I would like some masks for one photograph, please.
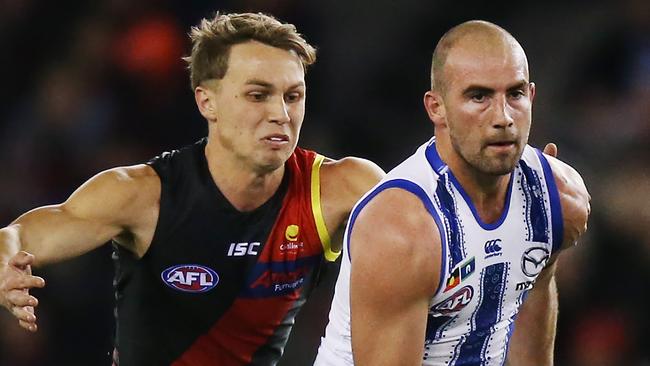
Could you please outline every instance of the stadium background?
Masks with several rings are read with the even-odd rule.
[[[319,60],[308,73],[308,106],[300,144],[334,157],[353,155],[370,158],[388,171],[433,133],[421,103],[422,93],[428,88],[431,51],[444,31],[462,21],[478,18],[493,21],[511,31],[528,53],[532,80],[538,83],[531,143],[539,147],[550,140],[559,144],[560,157],[572,163],[582,173],[593,196],[590,230],[579,246],[562,255],[559,268],[560,313],[556,349],[556,365],[589,366],[650,365],[650,166],[650,2],[644,0],[515,2],[390,0],[361,1],[249,0],[234,1],[126,0],[71,1],[1,0],[0,5],[0,152],[3,166],[0,181],[0,223],[5,226],[21,213],[36,206],[63,201],[77,186],[101,169],[142,162],[162,151],[189,144],[206,133],[205,123],[197,112],[180,57],[189,51],[188,28],[214,11],[265,11],[294,24],[319,50]],[[0,365],[108,365],[113,327],[113,308],[111,248],[106,246],[80,258],[35,271],[49,282],[46,289],[34,292],[41,300],[39,333],[32,335],[19,329],[5,310],[0,313]],[[335,272],[334,268],[301,315],[281,365],[310,365],[324,326]],[[169,314],[180,318],[195,314]]]

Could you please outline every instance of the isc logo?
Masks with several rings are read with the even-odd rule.
[[[199,265],[177,265],[168,268],[161,273],[161,278],[166,285],[174,289],[186,292],[192,292],[196,293],[209,291],[216,286],[219,280],[218,274],[213,270],[205,266]]]
[[[229,246],[228,256],[234,256],[257,255],[258,253],[257,249],[261,244],[258,242],[250,242],[252,243],[244,242],[239,243],[231,243],[230,248]]]

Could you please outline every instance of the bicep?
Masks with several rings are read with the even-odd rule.
[[[393,192],[382,198],[383,192],[371,202],[358,217],[351,238],[352,261],[350,279],[350,299],[353,354],[357,365],[416,365],[421,363],[429,302],[437,284],[437,270],[440,259],[435,249],[435,224],[416,197],[406,192]],[[412,212],[406,216],[399,212]],[[396,204],[400,205],[400,210],[395,209]]]
[[[391,261],[386,258],[378,261],[362,260],[353,262],[350,289],[351,295],[350,304],[351,308],[352,346],[356,365],[392,365],[396,364],[413,365],[421,362],[429,298],[408,293],[404,288],[418,281],[417,278],[409,277],[409,271],[402,270]]]
[[[123,232],[133,220],[133,214],[138,212],[137,207],[142,204],[142,198],[138,198],[139,189],[137,180],[127,174],[124,167],[100,173],[82,185],[62,204],[41,207],[30,211],[20,217],[11,225],[18,233],[22,249],[35,255],[37,265],[59,261],[79,255],[98,247]]]

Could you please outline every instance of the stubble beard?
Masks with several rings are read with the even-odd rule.
[[[461,159],[471,168],[480,174],[492,176],[502,176],[511,173],[515,168],[522,154],[523,150],[521,142],[517,142],[516,151],[512,154],[504,158],[501,158],[497,156],[490,156],[487,152],[487,146],[482,146],[478,152],[466,151],[454,136],[450,133],[450,138],[452,146]]]

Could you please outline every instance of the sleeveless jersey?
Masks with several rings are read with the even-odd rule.
[[[117,325],[113,365],[126,366],[155,365],[196,366],[274,365],[281,356],[295,318],[319,272],[323,256],[331,262],[339,255],[331,251],[329,237],[321,212],[319,170],[324,157],[298,147],[285,164],[285,173],[279,189],[266,203],[251,212],[240,212],[231,205],[216,186],[210,174],[204,152],[207,139],[203,139],[192,146],[160,155],[148,163],[161,178],[161,192],[159,217],[151,245],[144,256],[138,259],[130,252],[116,245],[114,253],[116,268],[115,288]]]
[[[433,138],[418,149],[413,155],[387,174],[385,178],[358,202],[351,214],[345,237],[344,254],[328,324],[315,365],[322,366],[336,366],[353,365],[350,334],[349,290],[350,263],[349,256],[349,239],[351,230],[359,213],[374,196],[387,188],[400,188],[412,193],[420,199],[435,222],[441,235],[442,250],[440,280],[437,292],[430,300],[422,365],[503,365],[519,308],[552,253],[561,246],[563,226],[558,192],[551,169],[546,159],[539,150],[526,146],[520,160],[511,175],[502,216],[495,223],[483,223],[469,197],[446,164],[438,156]]]

